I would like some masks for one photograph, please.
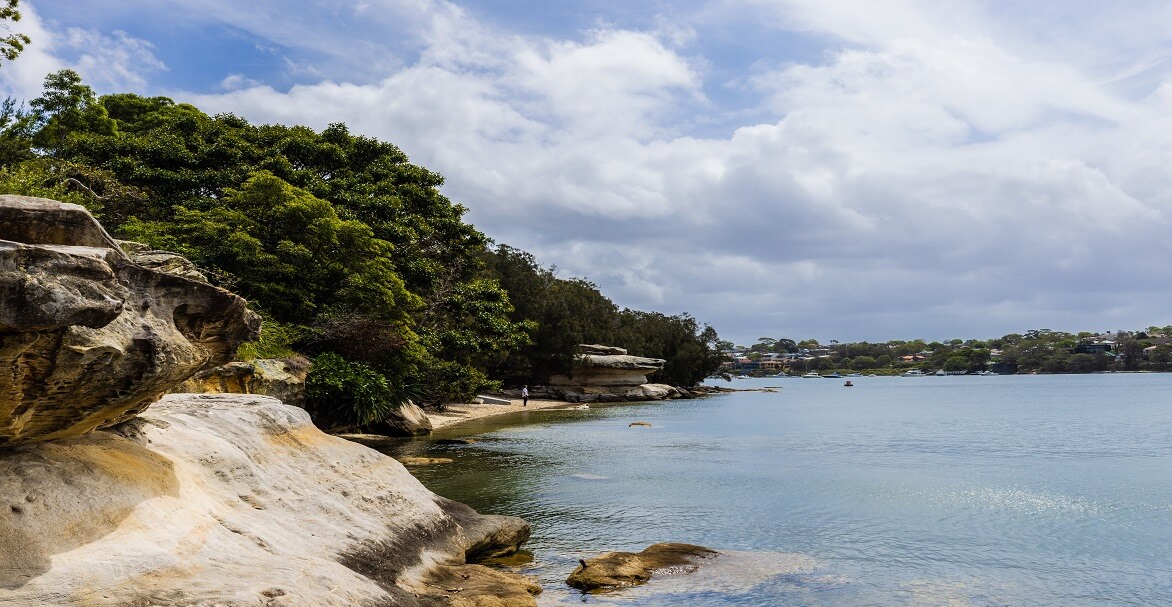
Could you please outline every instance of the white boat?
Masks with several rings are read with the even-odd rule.
[[[977,372],[976,371],[975,375],[982,376],[996,376],[1000,374],[991,371],[985,370]]]
[[[740,375],[736,376],[736,379],[751,379],[751,377],[747,375]]]
[[[923,377],[927,375],[922,370],[918,369],[911,369],[900,375],[903,377]]]
[[[823,377],[816,372],[810,372],[800,376],[803,378],[821,378]]]

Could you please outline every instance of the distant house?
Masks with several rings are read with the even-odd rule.
[[[1104,354],[1110,352],[1114,349],[1115,341],[1102,341],[1100,342],[1077,344],[1074,349],[1074,353],[1097,354]]]

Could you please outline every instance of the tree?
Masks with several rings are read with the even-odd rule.
[[[858,371],[877,368],[879,366],[876,358],[865,355],[858,356],[852,360],[851,368]]]
[[[54,157],[61,157],[71,134],[82,131],[107,135],[114,135],[115,123],[109,116],[105,107],[99,103],[92,88],[82,83],[81,77],[74,70],[64,69],[46,76],[42,95],[30,102],[39,127],[33,136],[34,146],[51,151]]]
[[[27,44],[31,42],[30,38],[24,34],[12,32],[9,24],[5,23],[2,28],[9,34],[0,38],[0,56],[9,61],[15,60]],[[0,8],[0,22],[19,22],[22,16],[18,8],[19,0],[6,0]]]
[[[956,354],[948,358],[943,365],[943,370],[947,372],[953,372],[964,371],[968,369],[970,365],[970,360],[968,357],[958,354]]]

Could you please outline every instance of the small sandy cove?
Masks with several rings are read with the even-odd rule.
[[[542,400],[530,398],[527,406],[523,406],[521,399],[513,399],[509,405],[464,403],[447,404],[443,412],[426,411],[427,416],[431,422],[434,429],[439,429],[469,420],[492,416],[524,411],[552,408],[568,408],[576,405],[564,401],[548,400]]]

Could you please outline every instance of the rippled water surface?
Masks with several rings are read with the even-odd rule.
[[[791,378],[735,381],[732,388],[783,387],[775,393],[743,392],[690,401],[597,407],[584,411],[538,411],[465,429],[479,441],[469,446],[417,441],[402,447],[412,453],[454,458],[456,462],[414,470],[432,490],[487,512],[524,516],[533,526],[531,573],[540,577],[546,590],[540,604],[652,605],[965,606],[1172,606],[1172,374],[1118,374],[1085,376],[851,378],[855,387],[844,388],[841,380]],[[697,543],[729,553],[698,573],[654,581],[648,587],[583,598],[562,583],[578,559],[611,550],[637,550],[661,540]],[[636,420],[651,422],[651,428],[627,427]]]

